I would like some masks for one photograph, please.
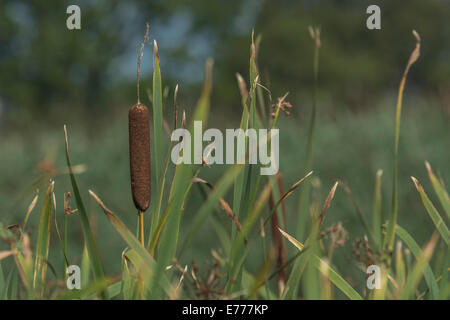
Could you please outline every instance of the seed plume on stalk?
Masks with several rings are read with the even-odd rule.
[[[149,26],[147,23],[145,36],[140,49],[137,61],[137,103],[129,109],[129,145],[130,167],[131,188],[133,200],[136,207],[139,211],[139,220],[141,240],[141,244],[144,245],[143,226],[143,212],[147,210],[150,204],[151,190],[150,150],[149,119],[149,112],[147,107],[140,102],[139,88],[140,76],[140,67],[144,46],[148,39]]]

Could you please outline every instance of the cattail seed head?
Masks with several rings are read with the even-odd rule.
[[[147,107],[140,103],[138,103],[129,109],[129,145],[130,165],[131,187],[133,199],[135,205],[137,209],[143,212],[149,207],[151,194],[151,182],[150,159],[150,147],[149,124],[149,112]]]

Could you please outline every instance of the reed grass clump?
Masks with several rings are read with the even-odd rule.
[[[311,182],[316,116],[311,117],[304,177],[285,191],[280,172],[277,176],[257,176],[257,164],[233,164],[216,180],[206,181],[207,172],[215,169],[186,163],[174,164],[170,162],[173,140],[167,149],[164,145],[163,95],[157,46],[155,41],[152,99],[154,192],[156,201],[151,202],[149,110],[139,99],[140,64],[149,29],[148,25],[137,59],[137,102],[129,109],[129,149],[132,198],[138,211],[138,236],[90,189],[89,194],[100,207],[108,220],[126,244],[121,257],[121,274],[105,275],[97,241],[96,226],[84,203],[70,159],[67,128],[64,127],[67,169],[72,187],[71,193],[66,193],[63,208],[57,207],[55,194],[56,182],[52,179],[43,198],[38,231],[33,234],[27,222],[38,200],[36,195],[28,207],[23,224],[4,226],[0,221],[0,239],[8,246],[0,254],[0,299],[205,299],[298,299],[432,299],[448,300],[450,291],[449,270],[449,252],[450,234],[447,221],[450,216],[450,198],[443,181],[435,175],[428,161],[425,166],[436,197],[429,197],[428,187],[412,176],[413,184],[409,187],[417,189],[425,210],[437,230],[422,247],[409,232],[398,223],[398,151],[403,90],[408,70],[419,56],[420,38],[415,31],[416,45],[400,84],[395,122],[393,207],[385,224],[383,205],[382,170],[376,173],[372,225],[347,184],[340,181],[333,184],[326,198],[322,194],[318,177]],[[269,87],[260,83],[256,61],[259,42],[254,43],[252,34],[249,80],[246,85],[242,76],[237,76],[241,96],[242,111],[240,128],[275,128],[281,111],[291,108],[284,95],[274,105]],[[337,263],[337,247],[343,247],[350,238],[343,226],[346,220],[327,226],[329,217],[339,209],[331,203],[335,196],[339,197],[338,186],[348,196],[365,232],[351,248],[354,257],[350,260],[360,270],[352,276],[342,263]],[[78,263],[80,254],[67,246],[73,216],[80,217],[84,243],[81,261],[81,289],[71,290],[63,285],[69,278],[65,268]],[[210,113],[212,63],[206,63],[205,83],[197,105],[187,120],[184,110],[180,128],[193,128],[193,121],[206,121]],[[215,234],[219,243],[208,243],[213,259],[212,268],[204,273],[186,252],[192,241],[210,241],[202,228],[206,223]],[[302,236],[292,234],[298,230],[285,220],[285,205],[297,192],[304,215],[299,218]],[[368,266],[380,265],[381,287],[371,291],[366,282]],[[320,41],[318,29],[310,29],[312,37],[315,42],[314,71],[316,87]],[[204,200],[191,218],[187,215],[197,186]],[[52,239],[60,240],[62,249],[59,262],[65,267],[62,273],[52,265],[59,256],[49,253],[55,250]],[[149,209],[152,213],[147,246],[144,245],[144,212]],[[174,95],[174,128],[177,128],[177,86]],[[64,216],[64,227],[61,234],[57,224],[58,215]],[[5,273],[2,268],[13,264],[15,268]],[[259,269],[255,269],[253,259],[260,259]],[[246,155],[250,151],[247,142],[244,146]],[[71,194],[76,202],[68,205]],[[268,102],[263,95],[263,90],[268,93]],[[58,238],[50,234],[54,228]],[[5,259],[14,260],[2,264]]]

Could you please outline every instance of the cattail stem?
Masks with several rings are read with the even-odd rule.
[[[146,211],[149,206],[151,193],[150,156],[149,114],[148,109],[145,105],[140,103],[139,94],[139,84],[141,60],[144,46],[148,39],[149,26],[147,23],[146,33],[138,56],[137,71],[137,95],[138,103],[131,107],[129,111],[129,144],[131,185],[133,200],[136,207],[140,213]]]
[[[143,247],[144,245],[145,247],[144,234],[144,215],[143,211],[139,211],[139,225],[140,241]]]

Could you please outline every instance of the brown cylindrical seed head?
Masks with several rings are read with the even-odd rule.
[[[129,113],[129,145],[130,165],[131,187],[134,204],[139,211],[144,211],[149,207],[151,194],[150,152],[149,118],[149,113],[148,109],[145,105],[138,103],[130,108]]]

